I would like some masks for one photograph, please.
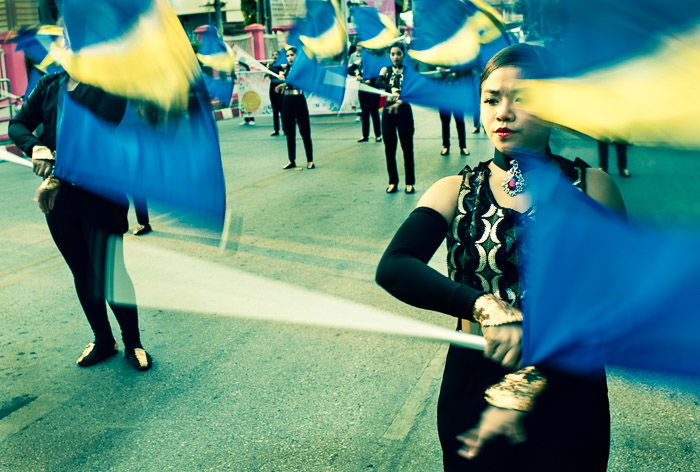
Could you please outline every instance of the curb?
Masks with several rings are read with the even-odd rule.
[[[214,110],[214,116],[216,121],[231,119],[239,116],[240,114],[238,108],[224,108],[220,109]]]

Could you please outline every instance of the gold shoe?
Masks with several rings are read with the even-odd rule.
[[[131,349],[126,349],[125,353],[125,357],[132,366],[138,370],[142,371],[150,369],[152,366],[152,359],[150,355],[142,348],[135,348]]]
[[[89,343],[83,352],[76,361],[76,364],[81,367],[88,367],[106,359],[117,353],[118,349],[118,345],[109,343],[108,344],[102,343],[98,344],[94,343]]]

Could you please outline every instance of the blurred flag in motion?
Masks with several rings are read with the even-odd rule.
[[[401,97],[411,103],[467,114],[474,114],[479,105],[478,94],[478,76],[485,63],[498,51],[509,44],[504,21],[494,9],[482,1],[445,0],[439,3],[439,7],[427,0],[415,3],[415,22],[414,39],[408,52],[411,61],[407,61]]]
[[[103,0],[99,1],[63,0],[62,11],[71,48],[62,50],[62,62],[73,79],[111,94],[124,113],[111,113],[108,120],[100,110],[100,102],[87,108],[64,92],[59,106],[55,176],[108,197],[117,198],[125,194],[189,213],[188,217],[211,227],[222,227],[225,209],[225,190],[217,130],[194,52],[178,20],[166,0]]]
[[[233,51],[219,36],[215,27],[211,25],[205,25],[200,32],[201,36],[197,57],[203,67],[203,79],[210,97],[215,98],[220,104],[225,106],[229,104],[231,100],[233,92],[234,82],[232,74],[236,63],[236,58]]]
[[[188,106],[190,85],[199,78],[200,70],[193,50],[180,22],[167,0],[62,0],[61,8],[67,40],[65,48],[52,44],[51,53],[64,68],[75,80],[93,85],[113,94],[151,102],[165,110],[186,110]]]
[[[362,68],[362,75],[364,79],[370,79],[377,78],[382,68],[391,66],[391,61],[388,56],[388,48],[401,37],[399,30],[389,17],[379,12],[375,7],[356,7],[352,9],[353,22],[355,23],[358,40],[358,46],[362,46],[361,54]]]
[[[381,50],[386,48],[398,40],[400,33],[393,21],[387,16],[379,12],[376,8],[370,7],[354,7],[351,12],[356,28],[358,40],[357,44],[366,49],[373,50]]]
[[[53,25],[41,25],[43,26],[22,29],[13,37],[10,40],[16,44],[16,51],[23,51],[25,55],[31,62],[33,67],[29,72],[27,88],[24,95],[25,99],[32,92],[39,80],[44,74],[60,72],[62,68],[48,52],[53,42],[62,40],[63,31],[61,27]]]
[[[337,0],[324,1],[320,0],[308,0],[306,5],[307,9],[307,16],[296,21],[289,35],[288,44],[297,48],[296,58],[286,78],[291,85],[305,91],[327,99],[341,105],[344,96],[347,71],[347,35],[344,23],[344,19]]]
[[[555,65],[548,79],[526,83],[525,107],[543,119],[588,135],[600,140],[696,148],[700,147],[700,134],[697,130],[696,119],[700,104],[700,2],[683,0],[641,0],[632,2],[597,0],[564,0],[555,14],[560,17],[561,37],[551,45]]]
[[[700,374],[700,311],[692,296],[700,279],[700,255],[696,249],[700,244],[700,235],[656,228],[630,222],[620,215],[602,206],[576,189],[561,177],[561,173],[531,156],[521,156],[524,168],[534,168],[527,173],[528,187],[533,194],[534,217],[525,221],[520,265],[521,277],[524,284],[523,365],[549,364],[572,372],[587,373],[606,364],[662,371]]]

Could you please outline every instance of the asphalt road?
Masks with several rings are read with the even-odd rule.
[[[73,362],[92,337],[73,290],[71,275],[58,254],[32,197],[39,180],[25,168],[0,162],[0,376],[0,471],[268,471],[439,471],[441,460],[435,425],[435,405],[446,346],[394,336],[169,310],[141,309],[143,342],[156,361],[150,372],[135,372],[120,355],[90,369],[78,369]],[[450,328],[454,322],[446,316],[407,307],[382,291],[373,281],[375,267],[391,236],[430,183],[492,154],[484,135],[468,136],[471,157],[458,157],[455,136],[450,157],[440,157],[438,113],[418,110],[416,139],[417,193],[387,195],[382,143],[356,143],[360,126],[349,116],[312,118],[317,170],[281,171],[287,157],[284,137],[270,138],[270,119],[260,118],[256,127],[238,126],[238,120],[219,122],[229,204],[233,214],[231,239],[222,253],[213,239],[196,237],[173,215],[152,210],[153,233],[142,238],[150,244],[273,279]],[[612,369],[609,378],[613,426],[610,472],[700,472],[700,388],[696,380]],[[630,148],[631,179],[617,179],[632,215],[671,225],[697,223],[700,209],[693,197],[700,174],[699,153]],[[595,142],[559,135],[553,138],[554,151],[595,163]],[[168,265],[168,260],[155,258],[145,263],[155,270]],[[430,264],[444,271],[442,249]],[[302,144],[298,138],[299,161],[303,162]],[[206,278],[208,274],[192,270],[195,277]],[[136,242],[130,234],[125,244]]]

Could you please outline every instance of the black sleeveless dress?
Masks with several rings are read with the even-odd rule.
[[[494,441],[472,462],[455,454],[461,443],[454,438],[475,426],[487,404],[483,397],[485,389],[501,380],[508,372],[498,364],[483,357],[483,352],[451,346],[447,358],[438,404],[438,428],[446,471],[513,472],[533,471],[572,472],[605,472],[607,465],[610,436],[609,406],[604,371],[585,378],[555,371],[543,366],[536,366],[548,378],[548,387],[537,400],[534,410],[526,416],[525,425],[528,438],[525,443],[513,446],[503,441]],[[459,194],[457,213],[447,234],[448,270],[450,279],[493,294],[519,308],[527,292],[520,285],[517,269],[518,251],[518,237],[522,223],[537,212],[532,210],[522,213],[498,205],[488,184],[490,175],[489,162],[483,162],[474,169],[465,168]],[[585,190],[585,163],[578,159],[574,162],[550,154],[551,159],[559,165],[565,177],[581,190]]]

